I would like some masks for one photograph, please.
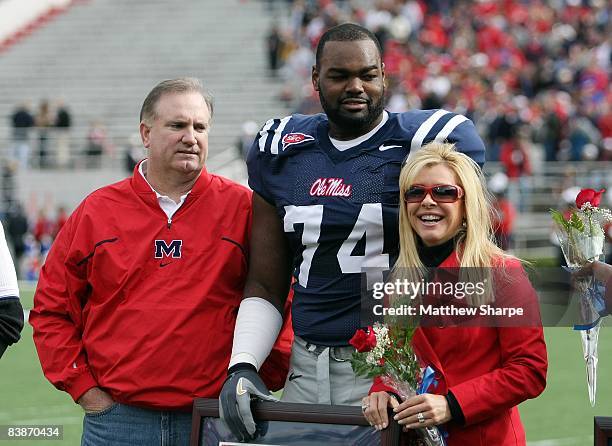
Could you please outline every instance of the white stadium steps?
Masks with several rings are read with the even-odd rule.
[[[233,156],[239,155],[233,148],[240,134],[242,124],[249,119],[262,125],[268,118],[288,113],[277,99],[282,83],[266,76],[265,36],[273,19],[260,1],[218,0],[187,0],[180,2],[168,2],[160,0],[143,0],[135,2],[116,0],[89,0],[78,3],[0,54],[0,154],[6,155],[11,132],[9,117],[16,104],[29,100],[34,112],[41,99],[62,99],[72,112],[74,127],[71,134],[78,140],[85,137],[89,123],[98,120],[104,123],[113,141],[119,146],[133,133],[138,131],[138,114],[145,95],[160,80],[184,76],[199,77],[215,98],[215,112],[210,140],[210,155],[212,159],[229,148]],[[45,190],[61,181],[72,185],[69,197],[60,197],[71,207],[90,191],[74,187],[70,171],[63,171]],[[238,159],[238,167],[228,167],[227,155],[222,155],[224,170],[244,180],[244,169]],[[19,190],[19,196],[26,200],[35,190]],[[19,187],[28,187],[28,178],[18,180]],[[101,180],[108,178],[108,172],[100,172]],[[47,183],[43,180],[31,182],[43,186]],[[36,172],[18,174],[32,176]]]

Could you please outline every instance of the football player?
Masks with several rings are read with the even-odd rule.
[[[348,342],[359,327],[362,280],[370,288],[394,264],[398,250],[399,173],[403,160],[431,140],[449,141],[480,164],[484,164],[484,146],[471,121],[464,116],[444,110],[416,110],[403,113],[389,113],[384,110],[385,76],[380,44],[369,30],[354,24],[342,24],[323,33],[317,48],[315,65],[312,69],[312,81],[325,113],[311,116],[295,115],[267,121],[257,136],[248,156],[249,185],[253,190],[253,224],[248,278],[236,325],[229,371],[220,398],[222,416],[234,434],[243,441],[252,438],[256,429],[250,410],[250,397],[269,399],[269,393],[256,372],[269,353],[282,324],[282,310],[292,274],[295,280],[292,313],[295,336],[289,374],[285,384],[282,401],[309,403],[358,405],[371,386],[371,381],[354,375],[349,360],[354,350]]]
[[[19,297],[19,293],[16,270],[7,243],[2,223],[0,223],[0,356],[1,358],[8,346],[17,342],[21,338],[20,334],[24,325],[24,320],[23,309]]]

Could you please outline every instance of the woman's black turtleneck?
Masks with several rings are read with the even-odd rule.
[[[426,267],[432,268],[438,266],[451,255],[455,248],[456,240],[452,238],[442,244],[433,246],[426,246],[420,237],[417,237],[417,251],[420,259]],[[461,426],[465,424],[465,419],[461,408],[454,394],[449,390],[445,396],[451,412],[452,419]]]
[[[455,248],[455,240],[452,238],[442,244],[434,246],[426,246],[423,242],[420,237],[417,237],[417,251],[420,259],[426,267],[437,267],[447,258],[451,255]]]

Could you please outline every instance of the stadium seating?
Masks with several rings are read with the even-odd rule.
[[[271,116],[285,113],[283,106],[276,101],[279,87],[272,79],[266,78],[263,39],[271,18],[260,2],[190,0],[172,4],[161,0],[150,0],[134,2],[90,0],[76,3],[68,10],[0,55],[0,149],[5,156],[10,145],[9,117],[14,106],[27,99],[34,108],[41,99],[62,99],[71,110],[74,122],[72,148],[74,153],[82,153],[89,123],[97,119],[104,124],[113,143],[121,154],[130,135],[137,131],[140,106],[147,92],[160,80],[180,76],[200,77],[216,98],[210,146],[210,166],[239,180],[244,180],[243,164],[233,148],[245,120],[253,120],[260,124]],[[70,171],[54,172],[20,171],[18,175],[19,197],[23,200],[55,190],[55,201],[61,200],[71,208],[88,192],[90,185],[72,181]],[[106,168],[79,174],[97,177],[92,181],[99,184],[124,176],[120,156],[116,154],[116,163],[105,164]]]

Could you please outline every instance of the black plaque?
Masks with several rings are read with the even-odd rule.
[[[612,417],[594,417],[594,446],[612,446]]]
[[[287,403],[255,402],[252,406],[254,416],[262,432],[258,437],[249,444],[275,446],[398,446],[402,428],[390,417],[390,426],[380,432],[371,427],[365,419],[359,407]],[[198,399],[194,401],[191,446],[230,446],[238,442],[219,418],[218,399]]]

